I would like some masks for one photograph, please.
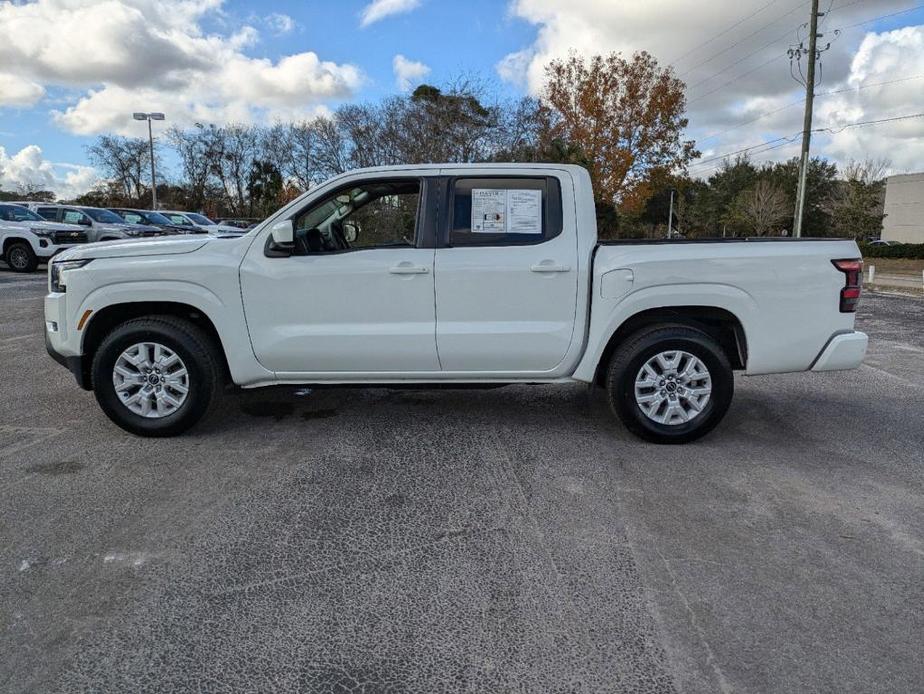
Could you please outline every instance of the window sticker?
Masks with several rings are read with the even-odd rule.
[[[508,224],[507,233],[526,234],[542,234],[541,215],[541,190],[507,190],[507,216]]]
[[[476,233],[542,234],[541,206],[541,191],[524,189],[472,189],[471,230]]]
[[[507,207],[507,191],[492,189],[472,189],[471,226],[472,232],[483,233],[506,233]]]

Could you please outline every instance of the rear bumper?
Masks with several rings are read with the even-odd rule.
[[[864,333],[855,331],[834,335],[815,360],[810,370],[816,372],[847,370],[858,368],[862,362],[867,350],[868,342],[868,336]]]

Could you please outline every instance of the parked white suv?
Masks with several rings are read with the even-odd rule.
[[[168,436],[187,430],[205,414],[226,380],[245,388],[285,384],[552,384],[577,381],[604,386],[614,411],[631,431],[654,442],[679,443],[702,437],[721,421],[732,400],[735,369],[748,375],[857,368],[866,354],[867,336],[853,328],[862,275],[859,249],[852,239],[711,239],[684,241],[598,241],[591,178],[581,167],[558,165],[446,165],[373,168],[341,175],[301,196],[241,238],[177,237],[126,244],[99,244],[65,252],[51,266],[44,312],[48,353],[71,369],[81,386],[93,390],[104,412],[122,428],[142,436]]]
[[[88,242],[86,235],[81,226],[50,223],[27,208],[17,204],[1,203],[0,208],[0,256],[15,272],[33,272],[40,262],[46,262],[55,254],[74,245]]]
[[[108,209],[86,206],[36,203],[29,203],[29,207],[39,215],[49,221],[77,225],[85,230],[89,241],[92,242],[146,238],[165,235],[164,230],[152,225],[129,224],[117,214]]]

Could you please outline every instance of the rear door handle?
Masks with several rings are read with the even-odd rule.
[[[393,266],[389,269],[389,273],[399,275],[429,274],[429,268],[425,266],[415,265],[413,263],[405,261]]]
[[[568,266],[555,263],[555,262],[546,260],[531,266],[529,271],[541,273],[562,273],[569,272],[571,268]]]

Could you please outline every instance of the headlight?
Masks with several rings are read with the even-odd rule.
[[[52,292],[66,292],[66,277],[64,273],[68,271],[81,268],[91,262],[91,259],[82,259],[80,260],[72,260],[52,261],[50,269],[50,283]]]
[[[50,237],[53,232],[49,230],[41,228],[30,228],[31,232],[37,236],[42,237]]]

